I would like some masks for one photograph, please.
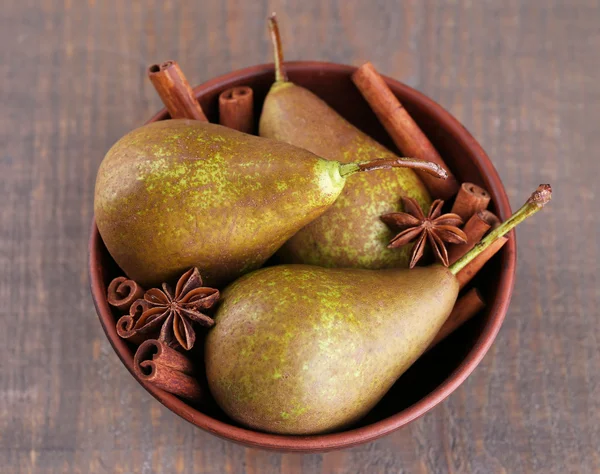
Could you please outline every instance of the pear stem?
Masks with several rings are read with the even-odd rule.
[[[287,82],[288,80],[283,64],[284,59],[282,45],[277,21],[275,12],[268,18],[269,30],[274,52],[275,77],[277,82]]]
[[[401,158],[385,159],[380,159],[356,163],[341,164],[340,173],[343,178],[358,172],[367,171],[371,171],[380,169],[403,168],[407,168],[419,170],[426,172],[438,178],[445,179],[448,177],[447,171],[442,167],[436,163],[414,158],[402,157]]]
[[[509,219],[493,230],[482,240],[474,246],[471,250],[449,267],[452,274],[456,275],[476,257],[496,240],[506,234],[520,223],[538,211],[551,200],[552,190],[550,184],[541,184],[522,207],[512,215]]]

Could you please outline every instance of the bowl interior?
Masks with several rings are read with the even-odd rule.
[[[216,407],[204,408],[190,406],[173,396],[138,380],[149,391],[166,406],[192,423],[219,436],[249,445],[273,449],[312,452],[350,446],[372,440],[398,428],[426,412],[446,397],[463,381],[479,362],[491,344],[502,322],[510,299],[515,267],[515,245],[513,237],[499,254],[491,260],[472,283],[481,290],[488,306],[475,318],[417,361],[398,381],[371,413],[352,429],[339,433],[302,437],[273,435],[251,431],[240,427]],[[508,199],[496,171],[482,149],[466,130],[449,114],[438,105],[413,89],[395,81],[387,80],[390,87],[433,143],[459,180],[473,182],[486,188],[492,196],[491,210],[505,220],[510,214]],[[351,81],[350,76],[355,68],[327,63],[297,62],[286,64],[290,80],[313,91],[353,124],[393,150],[398,152],[377,119]],[[122,273],[106,250],[94,224],[90,242],[90,275],[93,297],[101,322],[116,352],[132,374],[133,348],[118,337],[115,330],[117,314],[113,314],[105,299],[107,284]],[[218,122],[218,94],[227,88],[238,85],[250,85],[254,90],[256,115],[258,119],[264,98],[273,80],[272,64],[240,70],[210,81],[196,88],[195,92],[210,122]],[[151,121],[167,119],[168,115],[163,109]]]

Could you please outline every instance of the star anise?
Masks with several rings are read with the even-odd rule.
[[[445,243],[466,243],[467,237],[465,233],[456,226],[462,225],[462,220],[457,214],[449,213],[440,215],[444,201],[438,199],[433,202],[426,217],[415,198],[402,197],[402,201],[406,212],[398,212],[386,214],[380,217],[385,224],[392,228],[402,230],[388,243],[388,248],[398,248],[416,240],[412,252],[409,267],[413,268],[423,255],[426,239],[434,251],[436,257],[446,268],[449,264],[448,254]]]
[[[164,342],[171,347],[181,346],[184,350],[189,350],[194,346],[196,335],[192,324],[197,323],[208,328],[214,325],[213,319],[199,311],[212,307],[218,300],[220,295],[217,289],[202,287],[202,281],[198,268],[192,268],[183,275],[178,281],[174,292],[168,284],[163,283],[162,290],[158,288],[150,289],[145,293],[142,306],[144,310],[135,324],[135,328],[139,333],[151,334],[160,328],[158,339]]]

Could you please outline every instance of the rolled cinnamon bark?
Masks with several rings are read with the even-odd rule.
[[[504,236],[498,238],[488,247],[484,250],[460,271],[456,274],[456,278],[458,279],[461,290],[479,271],[502,247],[508,240],[508,238]]]
[[[494,214],[486,210],[476,212],[470,219],[469,219],[462,229],[467,236],[467,242],[463,244],[451,244],[448,249],[449,264],[452,264],[474,247],[492,226],[500,222]]]
[[[490,201],[490,195],[486,190],[472,183],[465,182],[461,185],[452,208],[451,212],[459,215],[465,223],[478,211],[486,209]]]
[[[113,279],[109,285],[107,292],[107,300],[110,305],[116,308],[123,313],[128,312],[131,306],[135,301],[143,296],[144,292],[143,288],[134,281],[122,276]]]
[[[484,215],[484,219],[491,225],[490,230],[493,230],[497,228],[502,222],[499,217],[495,215],[495,214],[488,210],[482,210],[484,211],[479,211]]]
[[[129,314],[123,316],[117,321],[116,326],[117,334],[122,338],[136,345],[139,345],[146,340],[157,336],[159,332],[159,327],[154,331],[141,331],[136,326],[136,325],[142,314],[145,311],[149,308],[149,303],[142,299],[137,299],[131,306],[129,310]]]
[[[187,357],[155,339],[150,339],[140,345],[134,357],[134,372],[142,379],[151,383],[161,389],[180,397],[195,402],[202,401],[202,391],[200,385],[193,375],[193,365]]]
[[[219,123],[227,127],[246,133],[253,133],[254,127],[253,90],[247,86],[241,86],[232,88],[226,90],[219,95]]]
[[[396,97],[369,61],[356,70],[352,75],[352,79],[400,151],[406,156],[434,162],[448,170],[447,166],[433,145]],[[446,200],[455,195],[458,190],[458,184],[455,177],[449,172],[447,180],[441,180],[422,172],[417,172],[433,197]]]
[[[196,98],[191,87],[176,61],[170,60],[160,64],[151,65],[148,69],[148,76],[168,111],[172,119],[184,118],[203,121],[207,122],[208,120]]]
[[[475,287],[458,299],[450,315],[430,345],[428,351],[469,320],[485,307],[485,303],[479,292]]]

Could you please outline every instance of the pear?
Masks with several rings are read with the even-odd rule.
[[[542,185],[513,217],[492,232],[472,250],[449,268],[437,265],[412,269],[335,269],[304,265],[283,265],[261,269],[241,278],[225,289],[215,320],[215,326],[208,334],[205,347],[206,371],[210,389],[216,401],[231,418],[252,429],[288,435],[308,435],[338,430],[352,425],[370,411],[405,371],[428,347],[453,309],[459,290],[456,274],[497,238],[543,206],[550,198],[550,186]]]
[[[353,176],[336,202],[323,216],[304,228],[288,241],[279,253],[283,261],[289,263],[302,263],[329,267],[380,268],[407,267],[409,263],[411,246],[406,246],[400,249],[390,249],[386,247],[393,235],[379,217],[385,213],[401,211],[401,196],[415,198],[423,209],[429,208],[431,201],[430,195],[419,177],[410,169],[399,169],[392,172],[380,172]],[[345,163],[380,158],[395,158],[393,153],[348,122],[325,102],[308,90],[288,81],[282,64],[283,55],[275,16],[268,19],[275,52],[276,80],[266,97],[259,123],[260,136],[281,140],[308,150],[324,158]]]
[[[284,143],[245,134],[222,126],[196,121],[181,119],[152,123],[134,130],[121,139],[109,150],[98,171],[94,205],[96,223],[106,246],[116,262],[130,278],[147,288],[171,280],[191,267],[199,267],[208,286],[219,286],[261,266],[286,240],[329,208],[340,194],[349,175],[382,167],[408,166],[425,167],[434,175],[444,176],[445,171],[434,164],[412,159],[380,160],[366,163],[344,164],[322,159],[307,151]]]
[[[210,389],[216,401],[231,418],[251,428],[281,434],[315,434],[343,428],[365,416],[391,387],[396,380],[425,350],[451,311],[458,294],[458,284],[446,267],[377,270],[328,268],[293,264],[264,268],[239,279],[226,289],[215,320],[216,324],[207,337],[205,360]]]

